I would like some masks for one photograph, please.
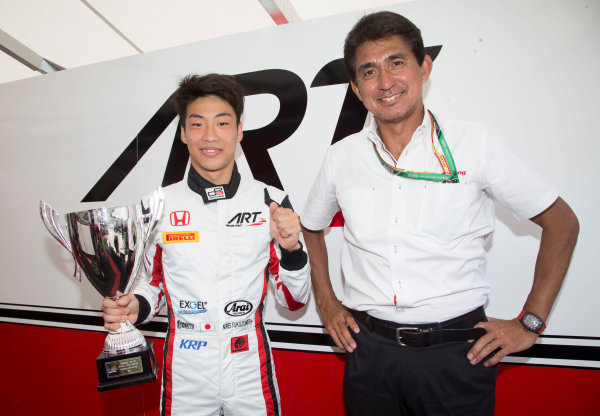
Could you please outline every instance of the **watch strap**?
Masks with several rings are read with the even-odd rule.
[[[545,322],[538,316],[530,312],[524,310],[519,314],[518,319],[527,331],[533,332],[539,335],[545,330],[546,326]]]

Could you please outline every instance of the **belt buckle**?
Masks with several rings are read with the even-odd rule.
[[[408,346],[408,345],[403,343],[402,341],[402,337],[400,335],[400,331],[411,330],[418,331],[416,332],[421,332],[421,330],[419,328],[415,327],[400,327],[396,328],[396,339],[399,346]]]

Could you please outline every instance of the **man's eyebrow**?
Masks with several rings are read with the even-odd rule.
[[[369,62],[362,64],[357,68],[357,72],[361,72],[364,70],[375,66],[373,62]]]
[[[392,54],[386,57],[386,61],[391,61],[397,59],[407,59],[407,55],[401,52],[393,54]]]
[[[188,119],[191,118],[198,118],[205,119],[206,117],[200,114],[193,113],[188,115]],[[222,112],[224,113],[219,113],[213,116],[213,118],[221,117],[226,116],[233,117],[230,113],[226,112]]]

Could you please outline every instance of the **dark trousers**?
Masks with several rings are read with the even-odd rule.
[[[347,353],[343,387],[346,407],[349,416],[373,416],[400,415],[405,416],[438,415],[481,416],[494,415],[495,389],[497,366],[485,368],[482,362],[475,366],[470,364],[466,356],[472,345],[466,341],[440,343],[426,347],[400,346],[394,341],[372,332],[359,321],[360,333],[354,335],[358,348],[352,353]]]

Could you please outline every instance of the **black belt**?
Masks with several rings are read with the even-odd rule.
[[[476,310],[444,322],[439,323],[417,324],[404,324],[387,321],[376,318],[369,315],[363,311],[351,311],[354,317],[363,324],[371,331],[395,341],[401,346],[408,346],[423,347],[444,342],[459,341],[464,341],[473,339],[477,339],[486,333],[485,329],[481,328],[473,328],[473,326],[479,322],[487,320],[483,307],[476,308]]]

